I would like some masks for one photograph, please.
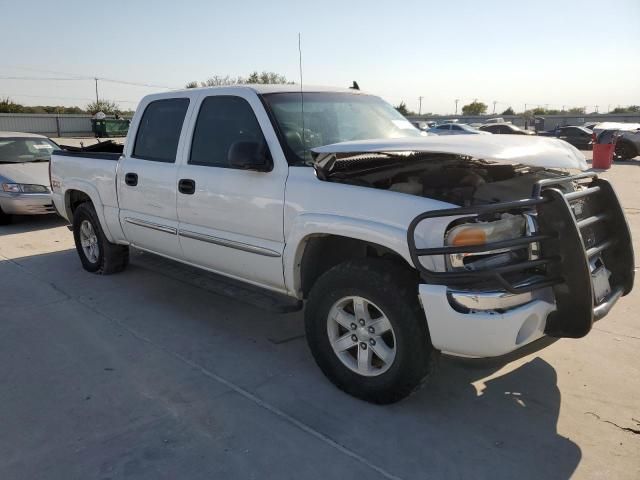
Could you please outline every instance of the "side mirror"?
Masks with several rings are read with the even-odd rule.
[[[270,171],[272,167],[267,151],[266,144],[252,141],[240,141],[232,144],[228,153],[228,162],[231,167],[240,169],[264,172]]]

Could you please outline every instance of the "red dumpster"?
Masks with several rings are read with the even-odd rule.
[[[597,169],[609,169],[612,163],[615,146],[616,145],[611,143],[607,144],[600,144],[594,143],[593,147],[592,168]]]

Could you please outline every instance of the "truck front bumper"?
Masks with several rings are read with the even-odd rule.
[[[522,305],[504,310],[473,310],[461,311],[452,304],[451,293],[446,286],[441,285],[419,284],[419,297],[425,313],[433,346],[445,353],[458,356],[477,358],[502,356],[544,336],[547,317],[556,309],[555,303],[543,298],[534,299]]]
[[[584,173],[580,175],[541,180],[534,187],[531,199],[427,212],[415,217],[408,230],[409,249],[414,264],[425,282],[419,291],[434,346],[447,353],[473,357],[492,357],[506,354],[543,336],[578,338],[587,334],[595,321],[604,317],[620,297],[630,292],[634,281],[634,258],[630,233],[621,205],[610,184],[593,173]],[[538,226],[537,232],[516,239],[479,245],[418,248],[415,242],[415,229],[419,223],[430,218],[461,216],[471,217],[502,212],[525,212],[535,209]],[[534,243],[539,243],[539,255],[512,264],[475,270],[451,271],[432,271],[420,262],[420,257],[466,253],[486,253],[504,248],[525,247]],[[539,296],[541,291],[548,291],[549,295]],[[574,188],[562,187],[573,183]],[[521,282],[529,277],[533,281]]]
[[[4,213],[14,215],[36,215],[57,213],[53,205],[51,195],[47,193],[38,194],[10,193],[1,192],[0,195],[0,207]]]

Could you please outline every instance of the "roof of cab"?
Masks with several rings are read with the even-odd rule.
[[[202,87],[178,90],[147,95],[145,98],[153,99],[168,98],[177,93],[210,91],[213,92],[220,90],[224,90],[230,93],[234,91],[243,91],[252,90],[258,94],[281,93],[297,93],[301,91],[304,93],[323,92],[348,93],[355,94],[368,94],[356,89],[334,87],[311,85],[304,85],[301,90],[300,84],[238,84],[236,85],[229,85],[209,87]]]

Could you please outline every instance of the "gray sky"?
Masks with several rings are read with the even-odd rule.
[[[276,71],[299,82],[297,32],[302,32],[303,83],[346,86],[356,79],[363,90],[379,94],[395,105],[404,100],[410,109],[418,110],[418,97],[423,95],[422,112],[452,113],[456,97],[464,104],[476,98],[500,112],[509,106],[520,112],[526,104],[554,107],[587,106],[602,112],[617,105],[640,104],[640,0],[596,1],[458,1],[338,2],[244,1],[232,2],[200,1],[127,1],[93,2],[69,0],[61,2],[0,0],[3,24],[0,34],[0,95],[28,105],[44,104],[85,105],[95,97],[94,77],[153,85],[146,87],[99,80],[100,97],[118,101],[122,107],[133,108],[143,95],[168,88],[182,88],[189,80],[203,80],[212,75],[247,75],[254,70]]]

